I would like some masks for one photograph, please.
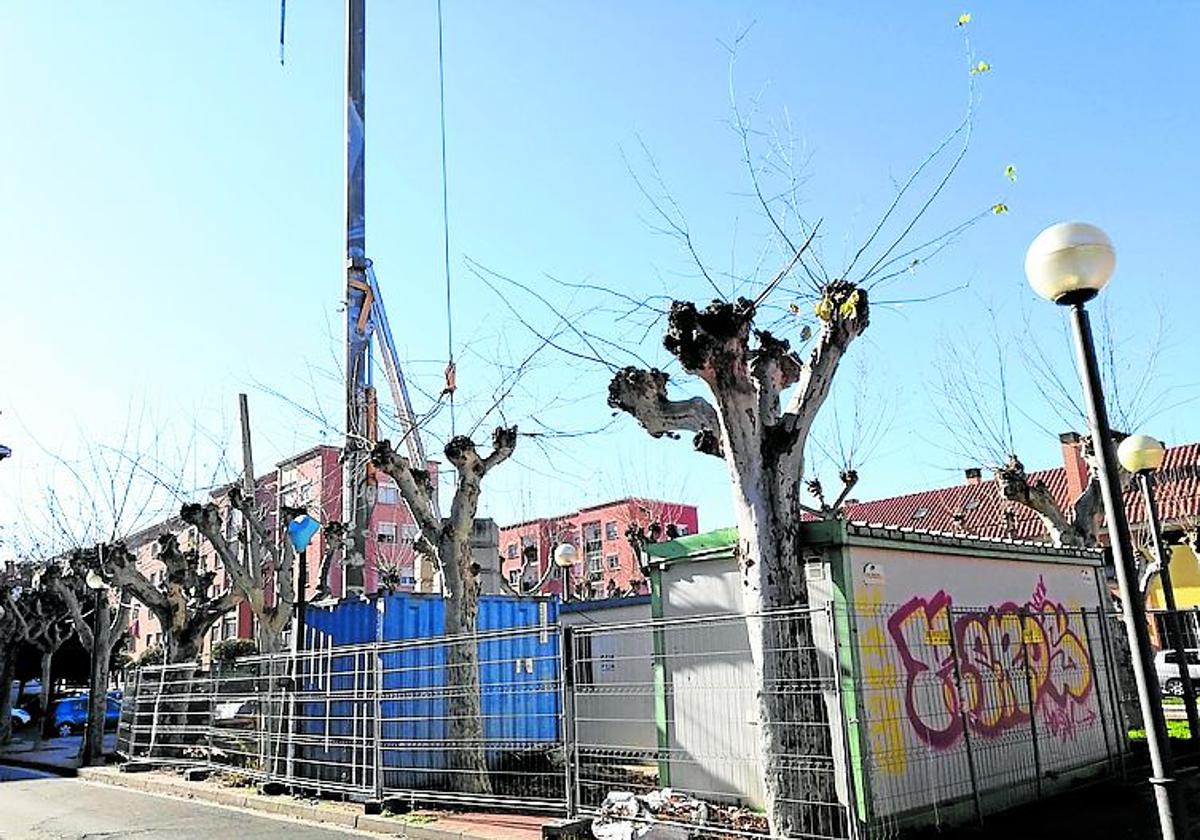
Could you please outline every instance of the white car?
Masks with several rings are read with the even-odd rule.
[[[1155,656],[1155,670],[1163,694],[1176,697],[1183,696],[1184,692],[1179,669],[1177,654],[1172,650],[1161,650]],[[1188,673],[1193,683],[1195,688],[1200,687],[1200,649],[1186,649],[1185,653],[1187,660]]]
[[[28,725],[31,720],[31,715],[23,709],[15,707],[11,709],[11,719],[13,727],[22,727]]]

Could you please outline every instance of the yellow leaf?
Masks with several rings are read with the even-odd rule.
[[[1005,175],[1011,182],[1015,182],[1017,179],[1017,175],[1016,168],[1013,164],[1008,164],[1005,169]]]
[[[823,296],[814,306],[815,315],[823,321],[829,321],[833,317],[834,307],[832,300],[827,296]]]
[[[794,315],[798,315],[800,311],[799,306],[794,302],[789,304],[788,308],[790,313]]]
[[[991,68],[989,63],[981,60],[974,65],[970,70],[971,74],[980,74],[988,72]]]
[[[1000,215],[1005,214],[1009,212],[1008,206],[1004,203],[998,203],[992,206],[991,210],[993,214]]]
[[[857,307],[859,300],[859,292],[855,289],[839,307],[839,314],[846,319],[852,319],[856,317],[857,313]]]
[[[957,25],[961,27],[967,25],[971,20],[971,14],[964,11],[958,18]]]

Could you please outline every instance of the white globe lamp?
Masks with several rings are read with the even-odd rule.
[[[1129,472],[1135,474],[1156,471],[1161,465],[1165,456],[1165,447],[1163,443],[1152,437],[1141,434],[1135,434],[1124,439],[1117,448],[1118,459],[1123,467]]]
[[[1111,241],[1100,228],[1084,222],[1066,222],[1053,225],[1042,231],[1029,246],[1025,259],[1025,271],[1029,284],[1038,295],[1061,305],[1074,305],[1091,299],[1107,284],[1115,269],[1115,252]]]

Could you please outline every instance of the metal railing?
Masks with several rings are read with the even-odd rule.
[[[195,664],[142,667],[129,682],[119,735],[119,750],[129,758],[170,763],[195,763],[236,771],[258,779],[279,781],[296,788],[373,799],[392,797],[546,809],[565,809],[565,765],[561,740],[563,703],[558,634],[543,628],[520,629],[447,637],[306,650],[301,653],[246,657],[220,670],[200,670]],[[474,648],[474,662],[464,651]]]
[[[772,801],[786,836],[798,838],[887,838],[911,829],[961,824],[1124,768],[1130,723],[1122,711],[1120,670],[1111,615],[1044,602],[973,609],[917,598],[905,604],[791,609],[751,616],[727,615],[515,630],[318,649],[241,659],[221,670],[203,670],[194,664],[144,667],[129,676],[118,746],[129,758],[223,768],[296,788],[361,798],[519,808],[678,824],[717,837],[761,836],[769,831],[766,813]]]

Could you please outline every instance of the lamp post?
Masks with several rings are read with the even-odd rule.
[[[554,549],[554,562],[560,568],[563,593],[563,603],[569,602],[570,576],[570,569],[578,560],[578,549],[572,544],[568,542],[562,542]]]
[[[302,639],[305,627],[307,600],[308,577],[307,548],[313,538],[320,529],[319,522],[305,513],[302,509],[289,509],[283,512],[291,518],[287,526],[287,536],[298,557],[297,590],[294,607],[294,624],[292,636],[292,652],[299,652],[303,647]]]
[[[1200,737],[1200,719],[1197,715],[1197,707],[1184,636],[1177,608],[1170,570],[1171,551],[1162,538],[1160,518],[1153,490],[1153,473],[1160,467],[1165,456],[1165,446],[1159,441],[1146,435],[1136,434],[1125,439],[1118,448],[1118,458],[1127,471],[1135,475],[1145,501],[1152,548],[1158,564],[1158,572],[1166,608],[1166,621],[1169,645],[1173,648],[1177,661],[1180,685],[1186,710],[1190,733],[1189,737],[1194,745]]]
[[[91,625],[92,642],[90,663],[88,709],[85,721],[85,728],[80,760],[81,766],[89,766],[100,759],[103,753],[103,731],[107,708],[107,696],[98,699],[103,692],[102,675],[107,663],[103,661],[105,652],[101,637],[104,623],[102,613],[108,586],[97,570],[91,569],[85,575],[85,584],[93,594],[93,607]],[[98,738],[95,730],[97,724],[100,730]]]
[[[1106,234],[1095,226],[1081,222],[1060,223],[1043,230],[1030,245],[1025,258],[1025,273],[1035,293],[1069,309],[1079,372],[1083,389],[1089,428],[1100,469],[1099,481],[1122,604],[1122,611],[1143,718],[1152,772],[1149,780],[1153,786],[1163,840],[1181,840],[1187,836],[1187,827],[1175,803],[1175,787],[1165,719],[1156,676],[1152,663],[1144,606],[1138,590],[1129,530],[1117,470],[1117,463],[1086,304],[1108,283],[1115,267],[1115,252]]]

